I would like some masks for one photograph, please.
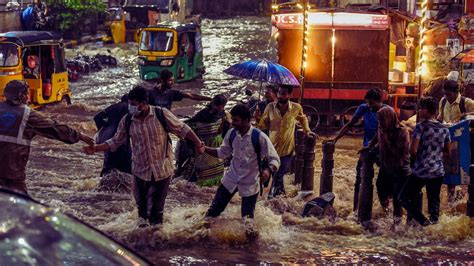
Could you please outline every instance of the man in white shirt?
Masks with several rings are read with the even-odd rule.
[[[253,230],[253,220],[255,207],[260,187],[260,182],[264,182],[268,180],[273,172],[277,171],[280,164],[280,159],[268,136],[257,129],[252,127],[250,123],[251,113],[248,107],[242,104],[237,104],[231,111],[233,129],[227,133],[221,146],[217,148],[204,147],[200,152],[204,151],[212,156],[224,159],[232,156],[231,165],[225,174],[217,191],[214,199],[209,209],[206,214],[206,217],[217,217],[222,213],[234,195],[238,190],[242,200],[242,205],[241,212],[246,227],[247,233],[255,233]],[[256,149],[260,150],[260,161],[266,161],[269,163],[262,163],[260,168]],[[259,143],[255,143],[257,139]]]

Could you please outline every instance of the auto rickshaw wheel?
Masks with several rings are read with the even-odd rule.
[[[308,105],[303,105],[303,111],[307,117],[308,119],[310,129],[315,133],[320,123],[320,116],[318,110],[312,106]]]
[[[354,114],[358,107],[359,106],[351,106],[353,107],[346,108],[341,115],[340,119],[340,123],[342,129],[346,124],[350,122]],[[364,131],[364,126],[363,128],[364,122],[362,117],[350,130],[349,128],[348,134],[352,136],[360,136],[362,135]]]

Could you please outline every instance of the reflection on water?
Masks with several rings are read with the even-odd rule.
[[[201,188],[180,180],[174,180],[170,188],[165,210],[165,222],[163,228],[152,227],[140,229],[135,228],[137,212],[131,195],[98,192],[101,156],[85,156],[80,151],[81,144],[69,145],[38,138],[35,142],[28,168],[29,188],[32,196],[75,216],[95,226],[109,235],[121,241],[157,263],[250,263],[261,262],[284,263],[383,263],[396,262],[409,263],[432,262],[474,262],[474,223],[462,215],[465,210],[465,204],[460,204],[454,208],[448,208],[444,196],[442,201],[443,211],[439,224],[423,229],[401,227],[392,229],[392,220],[384,214],[377,201],[374,202],[375,231],[369,233],[362,230],[352,212],[352,195],[357,153],[361,140],[348,138],[340,141],[335,154],[334,182],[335,204],[338,216],[335,222],[313,218],[300,218],[303,202],[286,199],[260,200],[257,205],[255,221],[260,234],[256,242],[250,243],[246,241],[240,218],[240,198],[235,197],[225,212],[208,227],[204,225],[202,218],[215,193],[215,188]],[[263,57],[269,34],[269,19],[252,17],[223,20],[205,20],[203,24],[203,39],[206,70],[204,80],[178,85],[180,89],[210,95],[217,93],[226,93],[231,99],[231,105],[242,98],[242,90],[249,82],[227,76],[221,70],[241,60]],[[94,126],[90,119],[97,111],[118,99],[139,81],[136,65],[136,46],[128,45],[112,49],[112,53],[119,58],[119,67],[95,73],[73,84],[74,104],[66,109],[55,106],[44,108],[53,117],[93,135]],[[205,104],[186,100],[174,105],[174,112],[188,116]],[[320,170],[321,146],[317,146],[315,187],[318,192]],[[105,52],[106,48],[94,44],[87,47],[94,53]],[[287,184],[289,195],[295,195],[297,189],[290,184],[289,177]],[[80,51],[86,52],[83,46],[69,53]]]

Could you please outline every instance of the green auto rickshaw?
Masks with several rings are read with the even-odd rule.
[[[141,29],[139,36],[139,48],[138,53],[139,57],[138,61],[140,78],[143,80],[148,80],[158,78],[162,70],[166,69],[172,72],[176,81],[181,82],[189,81],[201,77],[204,72],[202,37],[199,24],[192,23],[165,22],[155,26],[151,26]]]

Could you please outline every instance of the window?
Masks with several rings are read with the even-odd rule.
[[[55,46],[54,47],[54,52],[53,56],[54,60],[54,67],[55,67],[54,71],[55,73],[59,73],[66,72],[67,70],[65,63],[65,59],[64,50],[57,45]]]
[[[15,44],[5,43],[0,43],[0,67],[8,67],[17,66],[19,63],[18,49],[16,45]]]
[[[172,50],[174,41],[174,35],[172,31],[143,31],[140,46],[140,50],[153,51],[166,52]]]

